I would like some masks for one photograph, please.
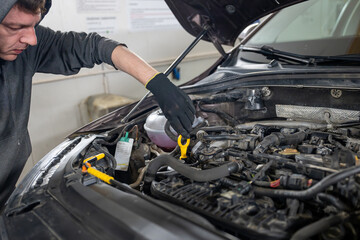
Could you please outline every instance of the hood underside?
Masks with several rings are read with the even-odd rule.
[[[223,1],[209,0],[165,0],[169,7],[184,29],[192,35],[195,36],[199,35],[205,28],[210,28],[208,35],[203,38],[204,40],[216,42],[221,44],[233,46],[237,37],[245,27],[262,17],[263,17],[273,12],[294,4],[305,1],[305,0],[230,0]]]

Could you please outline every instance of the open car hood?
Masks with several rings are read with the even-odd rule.
[[[212,0],[165,0],[169,7],[184,29],[192,35],[196,36],[201,33],[204,28],[210,28],[208,35],[203,38],[203,40],[216,42],[220,44],[229,45],[233,46],[237,37],[244,28],[258,19],[267,15],[270,13],[294,4],[305,1],[305,0],[231,0],[224,1]]]
[[[165,0],[168,5],[182,26],[191,34],[197,37],[206,29],[206,34],[202,36],[202,40],[210,41],[214,43],[215,47],[220,44],[233,45],[242,30],[255,21],[260,18],[291,5],[306,1],[306,0],[232,0],[223,1],[209,0]],[[121,119],[137,104],[135,103],[123,107],[84,126],[67,137],[71,138],[82,134],[100,132],[114,128],[122,127]],[[141,105],[139,109],[132,114],[135,117],[158,107],[153,97],[148,97]],[[223,59],[219,59],[216,63],[198,77],[185,84],[186,85],[192,84],[206,76],[216,68]]]

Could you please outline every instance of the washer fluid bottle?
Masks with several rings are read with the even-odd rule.
[[[153,143],[154,143],[159,147],[165,150],[170,150],[174,149],[177,145],[177,142],[174,141],[166,134],[165,129],[165,125],[167,120],[161,110],[157,110],[152,113],[148,116],[144,125],[144,128],[148,136]],[[194,127],[203,122],[205,120],[203,118],[199,117],[194,119],[193,127]],[[177,136],[178,135],[174,129],[170,126],[170,130],[173,134]]]

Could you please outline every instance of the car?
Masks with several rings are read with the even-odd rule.
[[[152,96],[145,97],[139,102],[122,107],[79,129],[39,161],[18,186],[9,199],[0,219],[0,236],[4,239],[245,239],[359,239],[360,211],[360,0],[272,0],[266,1],[166,0],[169,7],[185,30],[197,38],[180,59],[201,39],[212,42],[221,55],[218,61],[205,72],[181,87],[191,98],[196,108],[196,116],[189,140],[177,135],[161,112]],[[238,43],[237,39],[244,28],[261,18],[261,22]],[[177,65],[177,61],[168,69],[167,74]],[[223,45],[234,46],[226,52]]]

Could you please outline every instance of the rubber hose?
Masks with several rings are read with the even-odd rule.
[[[228,140],[240,140],[244,139],[244,136],[236,135],[205,135],[207,136],[203,136],[203,140],[209,141],[213,141],[217,140],[215,141]]]
[[[270,188],[271,187],[271,183],[270,182],[262,181],[254,181],[253,184],[254,185],[256,186]]]
[[[222,178],[228,176],[232,173],[236,172],[240,169],[240,165],[235,162],[228,163],[218,167],[206,170],[197,170],[187,165],[182,163],[177,159],[171,156],[167,155],[160,155],[153,160],[149,165],[144,179],[145,185],[150,185],[155,178],[155,176],[159,168],[163,166],[169,166],[175,170],[182,175],[186,177],[195,181],[201,182],[205,182]]]
[[[313,197],[317,194],[324,190],[328,187],[338,182],[343,179],[356,174],[360,173],[360,166],[354,166],[349,168],[342,171],[331,174],[321,180],[312,187],[306,190],[300,191],[291,190],[271,189],[264,188],[254,187],[254,191],[256,195],[272,197],[277,198],[293,198],[305,200]]]
[[[291,240],[303,240],[308,239],[313,236],[322,232],[332,226],[342,223],[349,215],[345,212],[341,212],[341,213],[324,218],[321,219],[298,230],[292,237]]]
[[[304,131],[303,131],[292,134],[283,134],[285,137],[281,142],[280,144],[292,145],[296,144],[301,143],[303,142],[307,135]]]
[[[318,196],[317,197],[320,201],[329,203],[336,207],[338,209],[342,211],[348,211],[349,209],[349,207],[339,199],[336,197],[332,195],[324,193],[320,193],[316,195]]]
[[[283,144],[290,145],[294,145],[303,142],[306,137],[306,133],[302,131],[297,133],[291,134],[273,133],[265,137],[254,150],[255,153],[262,153],[266,151],[269,147],[276,146]]]
[[[236,128],[240,130],[249,130],[253,129],[256,125],[261,125],[265,126],[272,127],[276,126],[282,128],[306,128],[314,130],[321,129],[325,129],[331,127],[326,124],[317,124],[308,122],[294,121],[286,121],[288,120],[282,121],[275,121],[269,120],[271,121],[259,121],[246,123],[237,125]]]

